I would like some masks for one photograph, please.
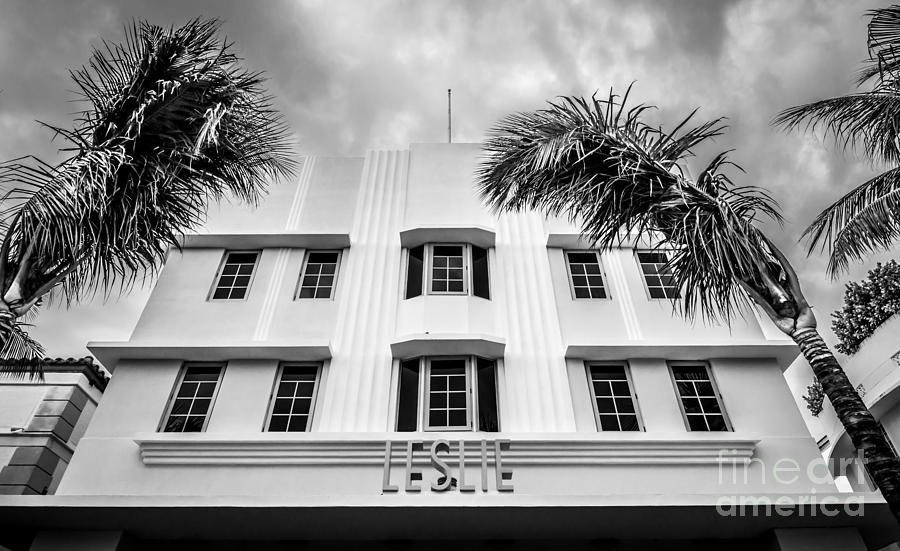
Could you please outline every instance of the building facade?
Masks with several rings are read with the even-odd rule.
[[[297,182],[275,186],[259,208],[224,205],[201,234],[187,237],[182,251],[172,251],[129,342],[91,342],[90,349],[115,375],[54,497],[0,500],[5,520],[36,533],[32,549],[282,549],[307,548],[544,548],[629,549],[876,549],[897,538],[885,504],[872,492],[839,493],[781,375],[798,354],[794,344],[750,310],[729,326],[683,321],[669,299],[677,294],[665,269],[665,253],[633,239],[612,252],[594,252],[569,222],[528,213],[495,216],[480,205],[474,186],[478,144],[414,144],[406,151],[372,151],[363,158],[307,158]]]

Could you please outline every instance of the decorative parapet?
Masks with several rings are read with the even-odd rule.
[[[47,357],[43,359],[41,370],[44,373],[81,373],[86,377],[90,385],[97,387],[101,392],[104,391],[109,381],[109,376],[95,361],[90,355],[82,358],[53,358]],[[7,363],[3,366],[9,369],[13,367],[11,364]]]

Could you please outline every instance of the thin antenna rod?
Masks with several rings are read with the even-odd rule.
[[[447,109],[448,117],[448,143],[452,143],[452,123],[451,100],[451,89],[447,89],[448,105]]]

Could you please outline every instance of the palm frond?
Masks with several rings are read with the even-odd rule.
[[[641,117],[650,106],[626,107],[627,93],[621,100],[611,93],[607,99],[561,98],[545,109],[509,115],[494,126],[484,146],[486,156],[478,171],[478,187],[483,199],[494,211],[536,210],[550,216],[562,216],[579,225],[584,236],[601,249],[614,248],[630,234],[652,238],[656,247],[672,251],[671,266],[684,301],[679,302],[686,315],[729,319],[748,298],[739,282],[759,280],[760,260],[771,256],[765,239],[754,224],[760,216],[780,220],[776,205],[769,195],[755,187],[736,187],[722,170],[731,165],[724,153],[717,155],[693,182],[684,177],[680,165],[695,146],[721,133],[724,127],[719,119],[689,127],[693,112],[670,133],[643,123]]]
[[[3,344],[0,348],[0,373],[17,378],[42,379],[45,353],[43,347],[26,332],[28,325],[8,316],[0,316],[0,336],[3,340]]]
[[[784,110],[775,118],[774,123],[787,129],[824,130],[826,135],[831,134],[838,146],[847,149],[861,147],[864,153],[873,160],[895,165],[900,163],[900,5],[869,11],[868,40],[869,58],[859,74],[858,86],[874,79],[873,90],[819,101]],[[900,226],[898,222],[897,169],[892,169],[872,179],[850,192],[819,214],[803,235],[809,239],[809,254],[818,247],[829,252],[828,272],[833,277],[848,268],[850,260],[861,259],[872,251],[889,248],[900,236]]]
[[[67,303],[100,291],[125,290],[160,266],[169,247],[178,246],[180,236],[205,221],[207,204],[227,196],[254,203],[272,181],[295,172],[289,131],[264,90],[262,75],[242,69],[231,44],[218,39],[219,21],[195,19],[180,27],[167,29],[144,22],[133,22],[121,44],[105,43],[94,51],[88,65],[71,74],[88,107],[77,118],[74,131],[50,126],[71,145],[72,156],[55,167],[34,159],[19,159],[0,165],[0,184],[18,190],[22,201],[1,217],[11,242],[6,259],[4,295],[8,295],[10,280],[27,265],[28,273],[15,297],[23,308],[58,284]]]
[[[804,232],[804,237],[809,239],[809,253],[818,247],[831,251],[827,270],[832,277],[848,268],[850,260],[861,260],[873,251],[889,249],[900,237],[900,167],[886,171],[862,184],[825,209]]]
[[[869,59],[858,75],[858,84],[862,84],[875,77],[884,82],[896,80],[900,69],[900,6],[891,6],[869,11],[868,14],[871,18],[868,27],[868,43]]]
[[[801,128],[807,131],[824,130],[826,135],[831,135],[840,148],[847,149],[861,146],[867,155],[891,163],[900,162],[900,149],[897,142],[900,129],[900,94],[897,89],[884,86],[873,91],[826,99],[787,109],[778,114],[772,123],[788,130]]]

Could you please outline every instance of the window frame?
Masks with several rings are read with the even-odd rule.
[[[646,432],[646,428],[643,420],[638,401],[638,397],[634,387],[630,371],[630,365],[627,361],[585,361],[584,364],[588,387],[594,413],[594,418],[597,431],[601,433],[617,433],[640,432]],[[625,379],[628,386],[630,395],[637,420],[638,426],[638,431],[606,431],[601,428],[600,415],[597,404],[597,397],[595,393],[591,371],[591,366],[609,366],[622,367],[625,375]]]
[[[684,425],[687,432],[707,433],[722,432],[734,432],[734,428],[724,404],[724,400],[712,370],[711,364],[706,360],[666,360],[667,368],[674,393],[680,409]],[[690,426],[682,397],[678,389],[677,382],[674,375],[673,367],[682,366],[696,366],[701,364],[705,369],[724,421],[726,429],[725,431],[694,431]],[[705,415],[703,420],[706,422]]]
[[[477,362],[479,358],[492,362],[494,366],[494,396],[497,409],[497,433],[502,432],[502,421],[500,413],[500,359],[476,355],[424,355],[416,358],[395,358],[398,374],[403,362],[411,360],[417,361],[419,373],[416,407],[416,418],[417,424],[415,432],[450,432],[495,433],[491,431],[482,431],[477,428],[479,416],[479,406],[476,394],[478,387],[478,375]],[[430,401],[430,360],[461,359],[466,360],[467,408],[468,428],[431,428],[428,421]],[[400,433],[398,426],[400,421],[399,410],[401,385],[398,375],[394,387],[391,402],[392,414],[391,431]]]
[[[293,300],[334,300],[336,295],[343,254],[343,249],[306,249],[301,267],[300,273],[295,288]],[[331,292],[329,297],[300,297],[303,279],[305,277],[309,259],[310,253],[336,253],[337,257]]]
[[[206,361],[185,361],[182,364],[175,382],[169,396],[167,404],[162,417],[158,425],[156,433],[177,434],[175,431],[169,432],[164,430],[172,411],[176,399],[184,380],[188,368],[197,366],[200,367],[219,367],[219,373],[215,388],[211,397],[209,407],[204,417],[204,422],[201,430],[196,432],[206,432],[209,422],[217,400],[217,397],[221,388],[228,362]],[[179,431],[179,433],[190,432],[196,431]]]
[[[477,419],[476,404],[478,400],[474,400],[473,391],[476,387],[474,379],[477,375],[474,371],[474,362],[471,356],[428,356],[422,358],[424,365],[420,362],[420,369],[424,375],[424,386],[420,400],[423,408],[422,417],[422,430],[426,432],[476,432],[473,426],[473,420]],[[436,360],[463,360],[465,364],[466,427],[432,427],[429,422],[430,406],[432,362]]]
[[[210,289],[207,296],[207,301],[225,302],[234,301],[247,301],[256,276],[263,250],[259,249],[250,249],[246,250],[242,249],[226,249],[223,254]],[[232,298],[214,298],[215,292],[217,288],[229,255],[235,253],[239,254],[246,253],[254,253],[256,256],[247,286],[247,290],[243,297],[238,299]]]
[[[612,300],[612,296],[610,291],[610,287],[607,280],[601,252],[595,249],[563,249],[563,258],[567,273],[570,295],[573,300]],[[575,293],[575,289],[571,265],[569,260],[568,253],[594,253],[598,263],[603,288],[606,295],[605,297],[577,297]]]
[[[323,362],[309,362],[281,361],[278,365],[269,398],[269,403],[265,417],[263,421],[262,432],[267,433],[279,434],[286,433],[300,433],[300,431],[271,431],[270,428],[277,392],[285,367],[316,367],[316,373],[306,428],[303,432],[312,432],[312,426],[317,416],[315,416],[318,399],[318,395],[323,374]]]
[[[669,263],[671,251],[670,249],[656,249],[650,248],[642,249],[634,248],[633,251],[634,259],[637,265],[643,288],[647,299],[653,301],[670,301],[682,299],[679,288],[675,287],[676,297],[653,297],[650,292],[650,288],[647,282],[645,274],[642,267],[643,261],[642,263],[637,253],[644,252],[656,252],[666,255],[666,261]]]
[[[426,294],[430,295],[459,296],[472,296],[471,291],[471,272],[470,267],[472,259],[471,245],[469,243],[455,242],[434,242],[425,244],[425,276],[424,281]],[[434,248],[437,246],[460,246],[463,250],[462,254],[463,288],[462,292],[450,291],[433,291],[433,270]]]

